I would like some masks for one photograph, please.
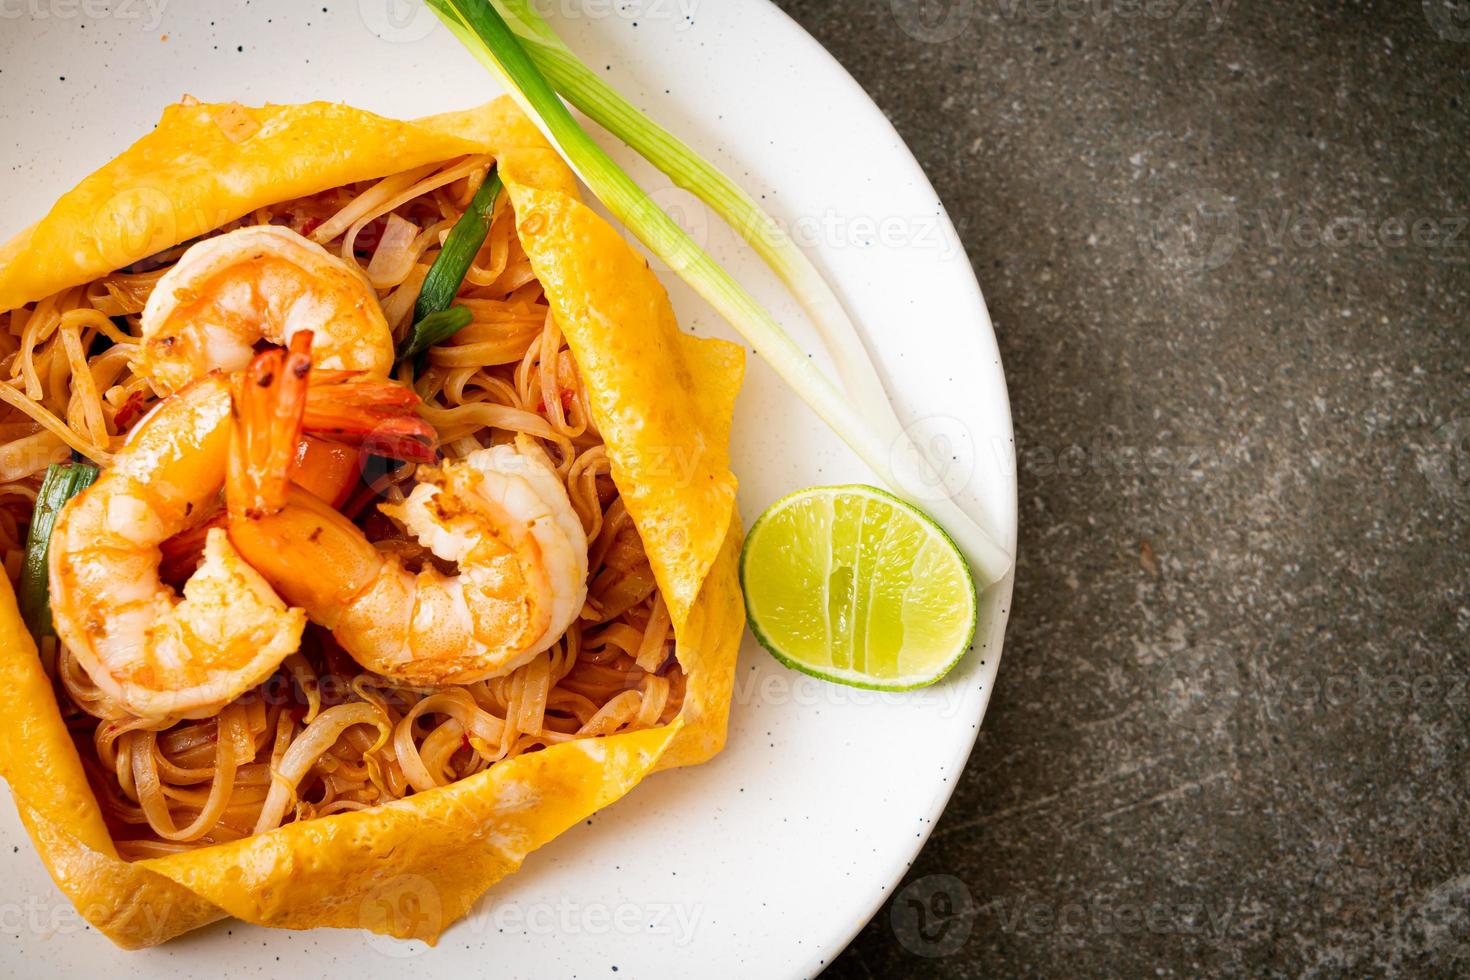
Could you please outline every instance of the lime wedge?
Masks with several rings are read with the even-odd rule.
[[[906,690],[934,683],[952,668],[969,647],[976,624],[976,589],[964,557],[943,530],[920,511],[875,487],[850,485],[804,489],[781,499],[765,511],[748,533],[741,557],[740,572],[750,625],[758,641],[781,662],[805,673],[847,685],[882,690]]]

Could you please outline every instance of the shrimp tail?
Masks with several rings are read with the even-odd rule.
[[[292,336],[289,349],[274,348],[255,356],[235,384],[234,401],[235,423],[232,434],[227,483],[227,501],[232,520],[272,513],[284,507],[303,431],[311,363],[310,351],[312,332],[304,329]]]
[[[226,496],[231,520],[255,519],[278,512],[286,503],[289,488],[302,459],[301,444],[306,434],[357,448],[360,455],[375,455],[428,464],[436,460],[437,434],[431,425],[413,413],[421,399],[411,388],[392,381],[363,377],[360,372],[313,369],[311,355],[312,331],[302,330],[292,336],[289,349],[275,348],[256,355],[236,383],[234,391],[235,417]]]
[[[314,372],[306,400],[303,422],[305,430],[314,435],[360,446],[365,453],[430,464],[436,460],[437,434],[430,424],[413,413],[420,402],[418,395],[409,387],[390,381],[356,377],[339,378],[347,372]]]

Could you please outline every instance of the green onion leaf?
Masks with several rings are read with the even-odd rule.
[[[471,322],[473,318],[470,310],[461,304],[430,313],[415,323],[412,333],[400,352],[400,359],[413,357],[446,340]]]
[[[502,185],[497,169],[492,166],[465,211],[452,227],[425,279],[415,307],[415,324],[432,314],[448,309],[455,297],[474,258],[481,248],[490,230],[495,202]]]
[[[764,357],[773,369],[898,496],[930,513],[966,551],[986,581],[997,581],[1010,570],[1011,555],[955,504],[891,412],[874,408],[882,389],[858,383],[849,394],[840,390],[762,307],[643,191],[579,125],[490,0],[425,0],[429,6],[539,126],[610,213],[714,307]],[[866,412],[853,406],[859,399],[865,403]]]
[[[37,642],[54,634],[49,598],[49,544],[52,531],[59,512],[67,501],[95,482],[100,470],[90,463],[71,462],[50,465],[38,493],[28,535],[27,545],[23,560],[18,598],[22,616]]]
[[[493,164],[465,211],[453,225],[426,276],[415,306],[413,327],[397,353],[400,360],[421,354],[430,347],[442,342],[470,323],[472,318],[467,308],[451,306],[475,257],[483,245],[491,226],[495,202],[503,185],[497,169]]]

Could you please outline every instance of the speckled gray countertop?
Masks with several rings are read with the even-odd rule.
[[[895,123],[929,173],[965,240],[996,323],[1013,402],[1020,468],[1021,544],[1014,608],[997,690],[964,780],[905,885],[827,974],[832,977],[1470,973],[1470,470],[1470,9],[1436,0],[1356,4],[1246,0],[782,0],[781,4],[841,60]]]

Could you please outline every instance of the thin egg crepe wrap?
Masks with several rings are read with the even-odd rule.
[[[169,106],[157,128],[61,198],[45,218],[0,248],[0,310],[8,310],[123,267],[272,203],[469,154],[494,153],[513,205],[518,233],[590,392],[591,416],[604,438],[614,479],[641,536],[670,615],[687,688],[681,713],[669,724],[628,734],[571,741],[510,759],[452,784],[375,807],[297,822],[236,841],[134,862],[120,860],[7,579],[0,590],[0,774],[9,782],[21,818],[57,884],[89,922],[123,948],[148,947],[225,916],[276,928],[353,927],[432,942],[494,883],[517,870],[529,853],[621,796],[653,770],[702,762],[722,748],[744,611],[735,570],[741,536],[727,451],[731,417],[744,366],[739,346],[681,334],[665,292],[642,259],[614,229],[578,200],[573,176],[533,125],[506,98],[475,109],[405,123],[326,103],[257,108],[203,104]]]

